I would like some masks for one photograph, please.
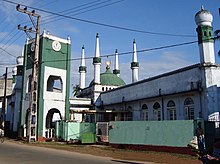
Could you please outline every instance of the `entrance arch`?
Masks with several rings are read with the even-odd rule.
[[[45,137],[49,139],[53,138],[55,135],[55,121],[62,120],[62,118],[61,114],[59,110],[55,108],[53,108],[49,110],[46,116],[46,122],[45,126],[46,128],[45,133]]]
[[[59,110],[55,108],[53,108],[49,110],[46,117],[46,129],[53,128],[55,128],[55,126],[54,122],[60,120],[62,120],[62,118],[61,114]]]

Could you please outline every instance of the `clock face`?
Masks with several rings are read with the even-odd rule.
[[[61,47],[61,46],[60,42],[56,41],[53,41],[52,43],[52,47],[54,51],[60,51]]]

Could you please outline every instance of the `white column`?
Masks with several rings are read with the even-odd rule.
[[[81,60],[81,64],[79,68],[80,77],[79,81],[79,85],[81,89],[85,88],[85,77],[86,73],[85,58],[85,50],[83,45],[82,49]]]
[[[93,58],[94,72],[94,83],[96,84],[100,84],[100,74],[101,60],[100,55],[99,40],[99,36],[97,32],[96,38],[96,42],[95,53],[95,57]]]
[[[118,56],[118,51],[116,48],[115,55],[115,67],[113,71],[113,73],[119,77],[120,75],[119,65]]]
[[[134,39],[133,44],[133,53],[131,66],[132,72],[132,83],[138,81],[138,75],[139,63],[137,61],[137,52],[136,43]]]

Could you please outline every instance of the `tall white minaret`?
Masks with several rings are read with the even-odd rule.
[[[115,69],[113,70],[113,74],[117,75],[119,78],[120,74],[119,66],[118,57],[118,51],[116,48],[115,55]]]
[[[138,75],[139,63],[137,61],[137,52],[136,43],[134,39],[133,44],[133,55],[131,64],[132,74],[132,83],[138,81]]]
[[[213,34],[213,29],[212,25],[213,17],[211,13],[203,8],[203,5],[200,11],[196,13],[195,17],[195,21],[197,26],[196,32],[197,30],[198,38],[198,42],[200,54],[200,62],[203,63],[215,63],[214,46],[214,42],[212,32]]]
[[[95,57],[93,58],[94,72],[94,84],[100,84],[100,72],[101,60],[100,55],[99,40],[99,36],[97,32],[96,38],[96,42],[95,53]]]
[[[81,60],[81,64],[79,68],[80,77],[79,81],[79,85],[80,89],[84,89],[85,87],[85,77],[86,73],[85,58],[85,51],[84,53],[85,50],[83,45],[82,49]]]

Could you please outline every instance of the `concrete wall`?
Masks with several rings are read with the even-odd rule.
[[[95,135],[95,123],[86,123],[70,122],[66,122],[60,121],[56,123],[56,134],[57,138],[58,138],[62,139],[66,141],[77,140],[81,141],[83,133],[94,133]]]
[[[194,124],[193,120],[180,120],[178,121],[120,121],[110,122],[109,139],[109,143],[112,144],[126,144],[145,145],[164,146],[187,147],[194,135]]]

